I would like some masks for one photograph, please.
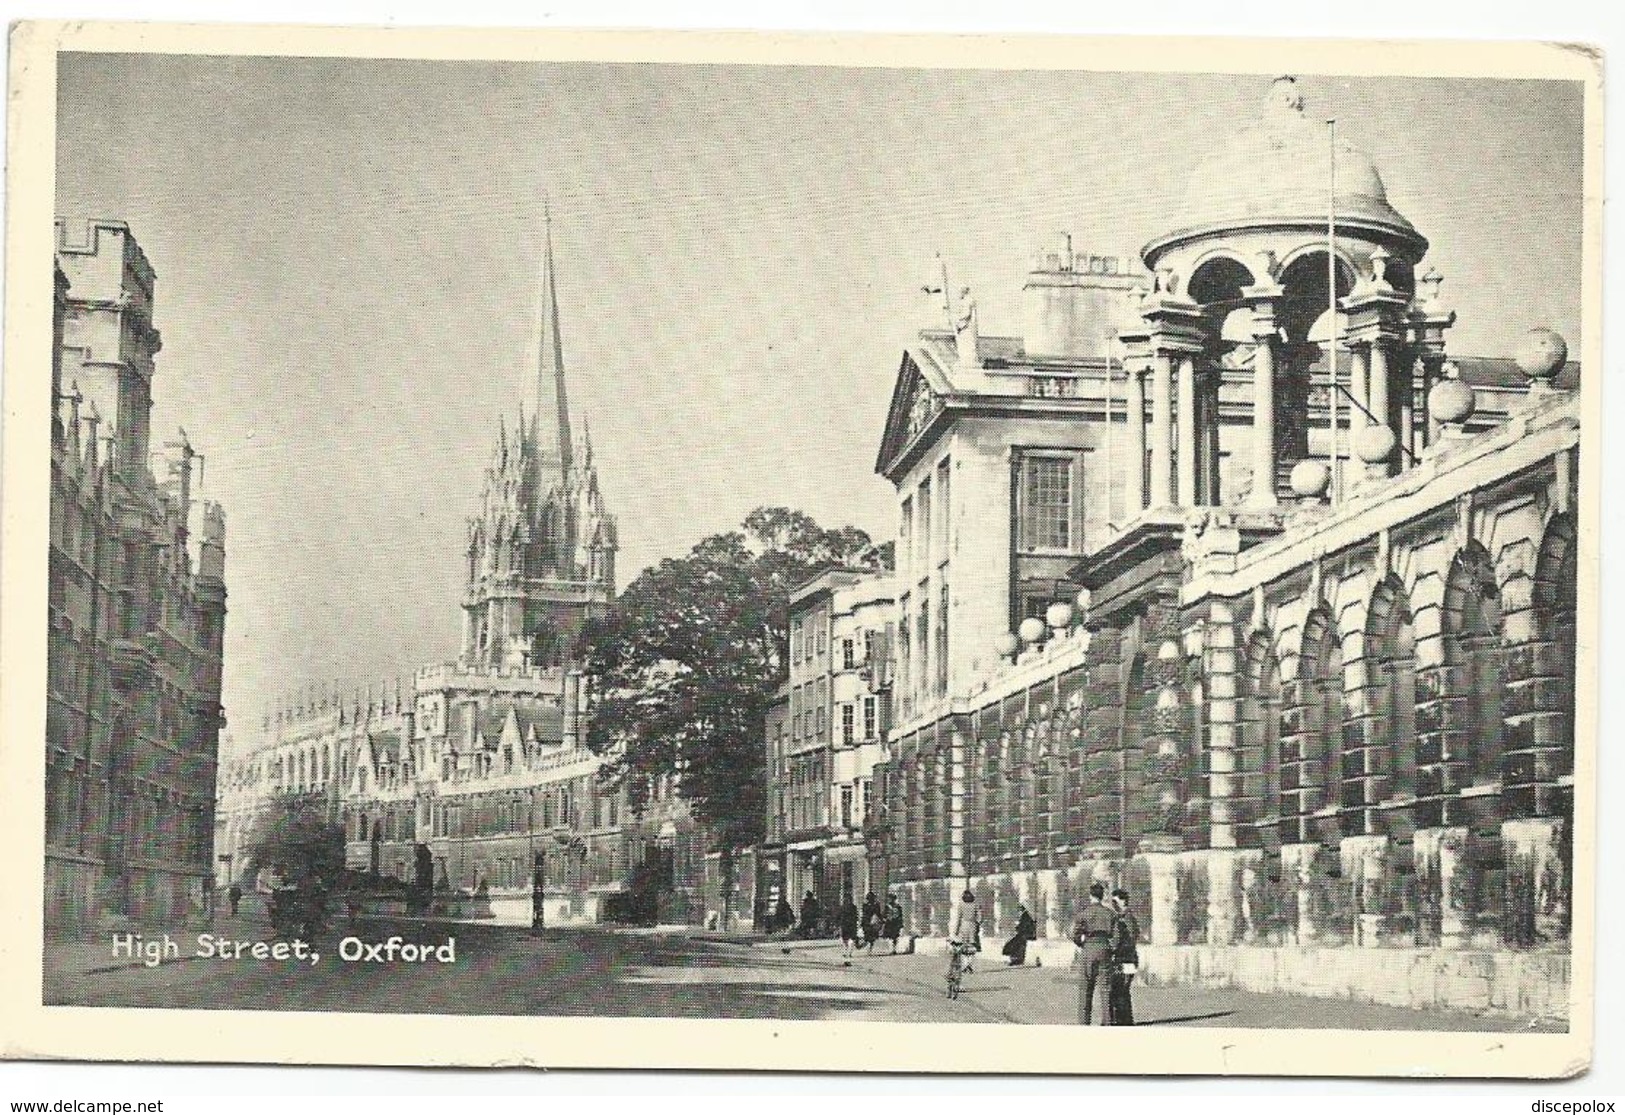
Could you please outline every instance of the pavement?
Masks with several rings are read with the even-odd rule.
[[[839,942],[783,940],[680,929],[554,928],[534,937],[526,929],[488,924],[365,919],[352,928],[342,924],[310,945],[317,959],[198,956],[198,932],[247,943],[272,939],[259,904],[247,901],[236,919],[220,914],[211,928],[170,929],[179,955],[150,967],[135,959],[113,956],[109,937],[46,944],[45,1002],[89,1006],[390,1012],[534,1016],[672,1017],[871,1020],[875,1021],[1076,1024],[1077,976],[1065,966],[1007,968],[995,954],[969,974],[957,1001],[945,997],[943,957],[929,954],[844,956]],[[1326,999],[1202,988],[1135,987],[1137,1024],[1155,1026],[1500,1031],[1562,1031],[1562,1024],[1496,1016],[1419,1011]],[[368,950],[399,937],[391,956]],[[428,957],[413,956],[399,945],[427,946]],[[141,933],[147,941],[161,940],[162,928],[148,927]]]

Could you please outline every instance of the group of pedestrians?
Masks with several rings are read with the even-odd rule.
[[[1129,893],[1121,888],[1114,890],[1108,902],[1104,885],[1097,882],[1090,885],[1090,900],[1073,924],[1072,938],[1079,951],[1080,968],[1078,1018],[1080,1024],[1134,1025],[1131,985],[1138,969],[1137,941],[1139,936],[1139,924],[1129,905]]]
[[[1131,984],[1138,970],[1137,944],[1141,928],[1129,905],[1130,896],[1124,888],[1115,889],[1108,900],[1104,885],[1097,882],[1089,887],[1089,901],[1072,926],[1072,940],[1078,950],[1079,987],[1078,1014],[1079,1024],[1134,1025]],[[964,976],[973,973],[973,957],[981,950],[981,912],[974,893],[967,889],[951,913],[948,938],[950,955],[949,983],[951,988]],[[1002,950],[1010,966],[1024,965],[1028,943],[1037,938],[1035,919],[1023,904],[1019,906],[1015,931]]]
[[[879,940],[888,940],[891,946],[890,954],[895,955],[904,920],[902,908],[894,895],[888,894],[884,906],[872,891],[866,894],[861,911],[849,891],[844,897],[839,916],[839,928],[844,956],[853,957],[858,949],[867,949],[873,956],[875,946]]]

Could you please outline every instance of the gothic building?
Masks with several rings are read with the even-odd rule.
[[[582,677],[572,664],[572,645],[587,619],[607,608],[614,598],[616,526],[599,486],[590,440],[571,426],[550,235],[544,251],[536,406],[514,425],[500,424],[475,518],[469,524],[462,647],[456,661],[425,666],[405,685],[398,681],[349,695],[312,690],[265,716],[257,744],[224,772],[217,841],[235,876],[252,882],[252,844],[260,816],[285,795],[314,795],[345,828],[348,866],[358,871],[432,886],[441,907],[529,924],[534,881],[539,877],[549,924],[626,916],[624,895],[639,866],[656,862],[665,873],[662,914],[679,917],[696,904],[703,859],[685,812],[661,796],[643,817],[631,816],[624,790],[607,787],[598,777],[602,761],[584,746]]]
[[[155,273],[127,225],[118,220],[58,220],[54,275],[46,764],[45,919],[48,930],[85,927],[108,915],[176,924],[204,910],[209,894],[217,750],[224,718],[220,702],[226,591],[224,581],[224,511],[206,501],[194,516],[194,451],[184,432],[167,444],[162,480],[150,470],[150,411],[160,334],[153,324]]]
[[[550,233],[545,247],[536,411],[527,422],[522,409],[512,435],[502,422],[485,478],[478,516],[470,520],[461,661],[468,664],[558,667],[568,661],[570,644],[588,617],[602,612],[614,595],[616,523],[605,507],[593,459],[590,435],[583,434],[579,446],[570,422]]]
[[[1025,337],[982,335],[972,301],[941,283],[947,320],[905,351],[876,469],[896,486],[899,510],[895,721],[876,779],[870,870],[900,892],[917,933],[941,931],[952,894],[978,890],[999,934],[1024,901],[1049,939],[1060,940],[1090,878],[1126,883],[1142,909],[1147,977],[1541,1014],[1565,1011],[1573,779],[1579,372],[1557,335],[1537,328],[1512,359],[1452,356],[1446,340],[1454,320],[1422,233],[1392,206],[1373,161],[1345,142],[1336,148],[1335,249],[1328,258],[1329,137],[1288,78],[1272,85],[1261,116],[1196,165],[1184,205],[1133,262],[1061,251],[1040,259]]]

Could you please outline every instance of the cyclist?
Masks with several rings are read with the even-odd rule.
[[[980,949],[980,936],[981,916],[979,906],[973,892],[968,889],[962,895],[960,902],[955,905],[950,918],[948,983],[950,996],[956,996],[962,976],[973,972],[972,958]]]

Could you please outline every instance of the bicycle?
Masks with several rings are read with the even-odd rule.
[[[969,959],[977,951],[973,945],[957,942],[949,942],[949,964],[947,974],[947,996],[950,1000],[957,999],[960,994],[964,975],[969,969]]]

